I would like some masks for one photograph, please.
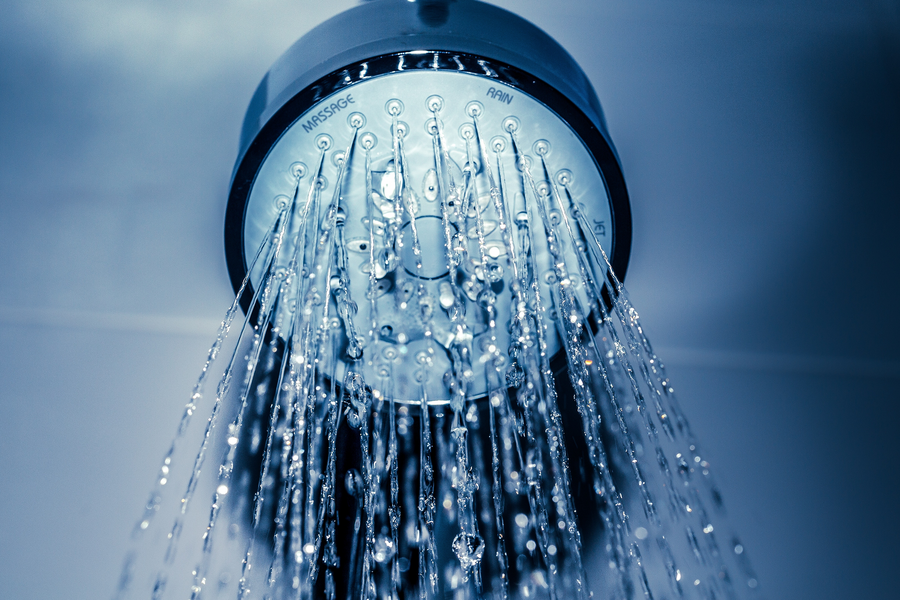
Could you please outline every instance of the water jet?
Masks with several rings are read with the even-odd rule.
[[[309,32],[277,61],[255,92],[245,119],[226,212],[225,248],[235,295],[176,436],[177,442],[203,397],[203,384],[240,307],[246,315],[234,353],[224,370],[153,593],[161,598],[214,431],[227,429],[200,557],[193,571],[192,599],[209,593],[207,583],[223,517],[241,525],[246,545],[232,585],[237,598],[529,598],[738,597],[757,587],[742,546],[716,519],[722,503],[706,462],[622,283],[630,252],[631,228],[627,188],[595,92],[576,62],[542,30],[502,9],[473,0],[416,2],[377,0],[346,11]],[[158,483],[136,531],[147,530],[162,500]],[[226,428],[218,422],[224,406],[234,415]],[[244,498],[228,513],[221,510],[234,497]],[[176,443],[162,464],[168,474]]]

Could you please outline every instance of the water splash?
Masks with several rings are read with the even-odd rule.
[[[510,115],[495,132],[484,121],[485,108],[475,101],[464,108],[458,136],[445,127],[452,108],[431,95],[424,128],[404,122],[403,102],[388,100],[385,128],[366,132],[363,115],[351,114],[338,152],[327,134],[316,136],[317,167],[294,178],[291,196],[283,199],[216,337],[135,531],[138,538],[151,528],[163,502],[162,490],[174,466],[175,449],[199,408],[203,388],[244,295],[251,307],[222,373],[160,561],[151,562],[150,587],[139,592],[152,597],[321,598],[549,598],[632,597],[737,598],[753,594],[758,584],[743,547],[722,518],[722,499],[666,372],[583,204],[598,190],[579,190],[566,163],[555,164],[550,140],[525,140],[530,128]],[[222,451],[203,528],[184,537],[209,450]],[[138,580],[135,554],[127,556],[117,596],[125,598]],[[199,554],[180,562],[175,554],[194,550],[184,541],[200,539]],[[228,426],[218,425],[222,409],[234,413]],[[174,589],[174,580],[189,579],[188,589]]]

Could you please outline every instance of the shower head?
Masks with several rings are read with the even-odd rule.
[[[452,345],[467,346],[468,398],[486,395],[484,367],[488,355],[509,347],[510,333],[474,317],[488,304],[495,314],[508,314],[515,309],[517,283],[528,286],[532,273],[520,273],[508,254],[520,247],[519,267],[531,268],[540,293],[551,299],[556,258],[569,264],[573,287],[588,306],[576,253],[585,251],[581,232],[554,248],[540,227],[527,227],[545,218],[555,222],[573,214],[605,248],[620,279],[624,274],[630,249],[630,211],[622,173],[595,93],[583,72],[561,46],[534,25],[498,7],[470,0],[417,2],[380,0],[360,5],[321,24],[295,43],[272,67],[254,94],[244,121],[227,210],[225,233],[227,263],[237,291],[259,246],[284,207],[295,201],[321,232],[334,223],[343,237],[343,265],[317,289],[320,300],[331,301],[325,290],[345,287],[346,307],[336,297],[332,315],[347,331],[347,348],[339,352],[338,378],[375,338],[395,366],[394,395],[406,401],[417,398],[423,367],[443,373],[452,371]],[[284,269],[300,244],[313,253],[315,232],[308,230],[308,239],[290,235],[281,259]],[[428,393],[433,400],[448,400],[452,390],[440,377],[429,377]],[[264,265],[259,261],[249,281],[257,289],[262,282]],[[367,303],[373,318],[346,319]],[[556,335],[547,335],[549,353],[560,350]],[[428,350],[433,339],[447,352]],[[245,310],[252,309],[248,293],[243,300]],[[327,214],[332,204],[340,216]]]
[[[472,0],[377,0],[357,6],[312,30],[279,59],[255,92],[246,116],[226,214],[226,255],[237,298],[226,313],[135,532],[146,531],[160,507],[175,447],[203,398],[203,384],[241,305],[246,314],[224,370],[153,586],[153,598],[162,596],[173,559],[208,449],[222,448],[199,561],[190,573],[192,598],[198,598],[220,568],[217,593],[235,587],[239,598],[453,598],[540,599],[610,597],[736,598],[758,584],[739,540],[716,520],[723,503],[667,376],[621,283],[630,248],[630,213],[623,179],[594,91],[573,59],[541,30],[504,10]],[[217,443],[210,441],[221,407],[234,401],[232,419]],[[229,563],[234,541],[244,544],[243,560]],[[232,521],[223,535],[220,509],[229,504]],[[129,557],[121,585],[131,580]]]

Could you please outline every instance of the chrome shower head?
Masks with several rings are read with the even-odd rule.
[[[378,0],[357,6],[310,31],[280,58],[259,85],[246,115],[226,213],[226,257],[236,296],[218,333],[174,439],[182,437],[201,399],[204,382],[241,305],[247,313],[222,377],[153,588],[160,598],[222,405],[237,400],[224,440],[199,561],[191,574],[192,598],[199,598],[214,570],[221,568],[219,591],[236,586],[240,600],[252,597],[251,588],[273,598],[497,598],[568,598],[657,596],[738,598],[741,578],[751,591],[757,584],[738,538],[714,520],[723,503],[669,380],[622,285],[631,242],[630,204],[595,92],[571,57],[545,33],[507,11],[473,0]],[[157,513],[172,464],[173,441],[136,531],[143,532]],[[233,521],[222,538],[221,507],[228,503]],[[228,562],[234,541],[244,542],[243,560]]]
[[[570,265],[572,287],[587,306],[576,253],[586,251],[577,231],[571,243],[549,244],[539,219],[564,220],[570,231],[586,224],[605,248],[620,279],[624,275],[630,248],[630,213],[624,181],[594,90],[572,58],[542,30],[503,9],[476,1],[416,2],[383,0],[362,4],[320,25],[297,42],[274,65],[256,91],[245,118],[226,216],[226,256],[236,291],[257,249],[282,209],[297,198],[311,220],[338,227],[344,251],[337,271],[315,289],[320,300],[347,333],[347,348],[340,352],[337,376],[342,379],[349,362],[379,346],[394,365],[394,396],[403,401],[417,401],[424,368],[442,374],[451,372],[455,345],[464,355],[468,398],[481,397],[488,392],[484,368],[492,355],[505,355],[511,340],[504,322],[494,328],[480,315],[487,304],[494,315],[515,312],[516,288],[530,284],[530,267],[545,299],[551,298],[557,257]],[[429,398],[448,401],[453,390],[448,377],[428,377]],[[337,286],[354,305],[330,304],[324,288]],[[287,239],[280,266],[286,268],[299,237]],[[366,380],[376,380],[377,361],[366,355]],[[546,338],[551,356],[561,347],[552,331]],[[258,288],[264,266],[260,261],[250,280]],[[331,205],[340,209],[340,224],[326,213]],[[581,224],[568,223],[573,210]],[[434,352],[432,339],[445,351]]]

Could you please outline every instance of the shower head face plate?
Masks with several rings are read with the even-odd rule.
[[[350,358],[346,344],[337,354],[337,363],[324,367],[341,381],[350,363],[355,363],[373,388],[385,387],[396,401],[420,403],[423,392],[431,402],[448,402],[452,394],[453,351],[466,353],[466,397],[484,397],[489,389],[488,372],[509,364],[510,326],[516,281],[537,289],[542,300],[541,335],[548,357],[560,351],[554,304],[558,283],[544,223],[546,218],[555,229],[571,287],[583,307],[590,306],[576,252],[583,252],[583,241],[566,234],[575,205],[611,257],[615,251],[615,215],[603,175],[583,139],[554,110],[520,89],[487,76],[448,70],[409,70],[363,79],[320,99],[284,130],[259,165],[246,198],[242,227],[244,265],[249,263],[283,208],[296,199],[295,213],[276,266],[287,269],[299,243],[310,266],[316,238],[328,229],[328,206],[337,201],[340,207],[337,223],[343,243],[349,291],[355,309],[350,315],[363,356],[357,361]],[[305,274],[311,280],[320,277],[328,305],[319,305],[315,325],[351,335],[333,291],[340,287],[340,267]],[[261,261],[251,275],[252,287],[259,288],[264,276]],[[299,281],[298,305],[305,301]]]

